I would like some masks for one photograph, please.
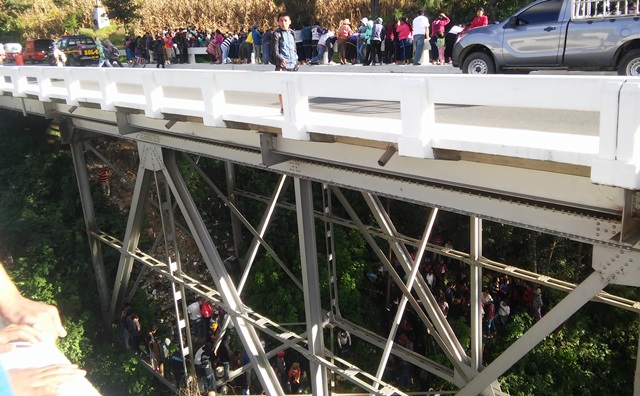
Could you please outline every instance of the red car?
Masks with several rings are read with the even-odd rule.
[[[53,50],[53,45],[54,41],[50,39],[28,39],[25,46],[24,57],[25,62],[36,63],[42,62],[46,62],[49,56]]]

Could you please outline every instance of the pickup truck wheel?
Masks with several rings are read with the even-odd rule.
[[[476,52],[471,54],[466,57],[463,63],[462,72],[464,74],[495,74],[495,67],[493,61],[490,56],[484,53],[480,52]]]
[[[640,50],[631,51],[623,57],[619,65],[618,70],[618,75],[636,76],[640,76]]]

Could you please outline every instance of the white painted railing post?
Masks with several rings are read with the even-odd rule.
[[[38,100],[45,102],[49,102],[52,89],[51,77],[45,73],[43,68],[39,68],[38,73],[38,79],[39,89]]]
[[[74,106],[78,106],[78,100],[80,93],[80,81],[74,78],[73,73],[73,68],[65,68],[65,81],[67,89],[67,99],[66,101],[68,105]]]
[[[28,81],[26,76],[21,75],[19,67],[13,67],[10,72],[13,89],[13,93],[12,91],[13,96],[18,97],[26,97],[25,90],[26,90]]]
[[[210,73],[203,83],[202,89],[202,93],[204,101],[204,112],[203,123],[208,126],[225,127],[226,125],[223,119],[223,114],[226,103],[224,92],[218,85],[216,74]]]
[[[142,77],[143,84],[143,88],[146,104],[145,111],[145,115],[150,118],[154,118],[159,119],[163,118],[161,111],[164,95],[162,86],[157,85],[154,78],[154,73],[144,73]]]
[[[101,95],[100,103],[102,110],[111,111],[116,111],[114,103],[117,93],[117,87],[115,82],[111,81],[110,76],[115,75],[106,71],[110,69],[99,68],[99,71],[102,75],[99,80],[99,84]]]
[[[435,123],[435,104],[429,99],[428,84],[428,80],[424,78],[404,78],[401,84],[402,97],[400,103],[401,109],[402,131],[402,136],[398,140],[398,151],[399,155],[404,156],[422,158],[434,158],[432,147],[432,134]]]
[[[284,79],[285,89],[282,96],[283,100],[283,105],[285,124],[281,131],[284,138],[299,140],[310,140],[307,130],[306,123],[306,119],[309,112],[309,107],[308,96],[302,94],[301,89],[300,78],[293,73],[282,73],[286,75]]]
[[[196,62],[195,53],[194,53],[192,48],[189,48],[187,49],[188,53],[188,62],[191,64],[195,64]]]
[[[613,84],[608,85],[603,94],[603,106],[601,112],[600,151],[599,155],[592,165],[591,180],[596,183],[621,187],[636,190],[640,189],[640,83],[628,82],[621,84],[618,95]]]

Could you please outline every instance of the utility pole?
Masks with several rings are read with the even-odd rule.
[[[374,20],[378,18],[380,15],[379,0],[371,0],[371,13],[370,17]]]

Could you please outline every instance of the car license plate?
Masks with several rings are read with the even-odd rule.
[[[96,55],[96,57],[99,53],[97,49],[87,49],[89,50],[84,50],[84,55],[87,56],[92,56]]]

